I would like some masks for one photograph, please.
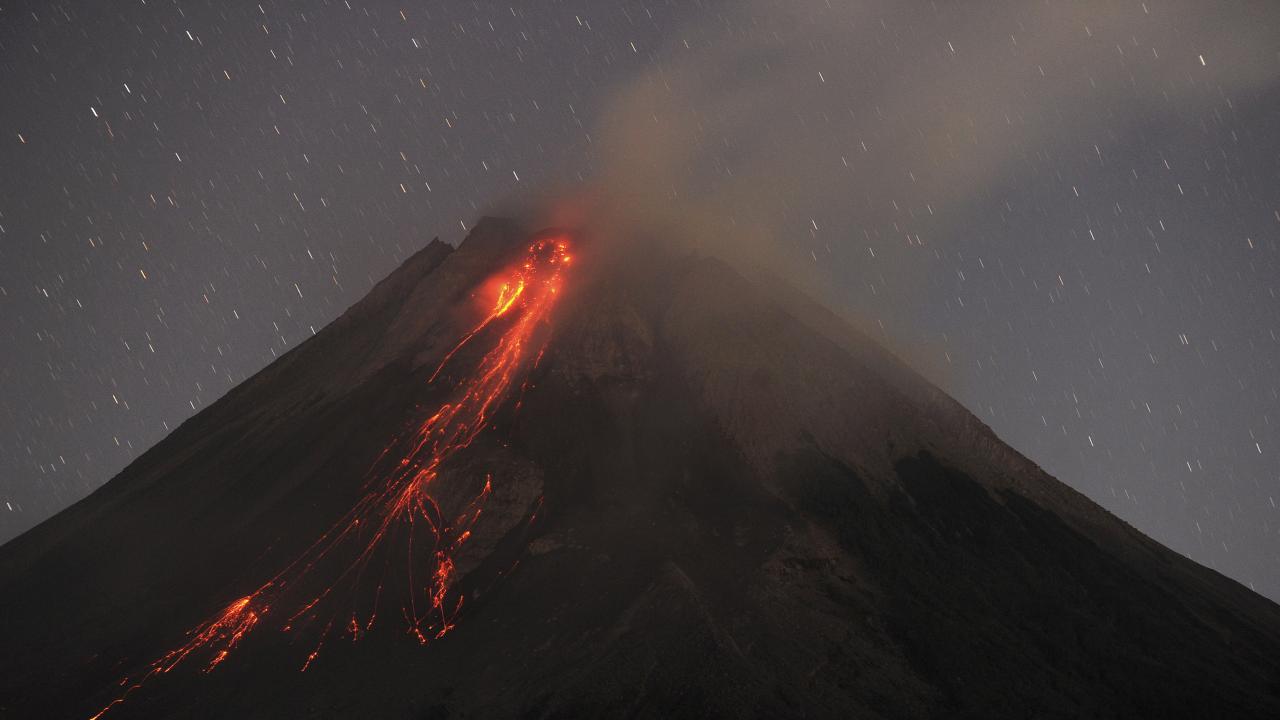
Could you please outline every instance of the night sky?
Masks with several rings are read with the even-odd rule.
[[[837,2],[248,2],[112,2],[0,5],[0,536],[7,540],[95,489],[183,421],[336,317],[407,256],[434,237],[456,243],[484,212],[577,187],[634,199],[635,215],[669,212],[687,219],[718,251],[763,257],[866,326],[1046,470],[1161,542],[1272,597],[1280,596],[1280,3],[1268,2]]]

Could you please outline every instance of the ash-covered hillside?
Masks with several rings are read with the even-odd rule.
[[[436,241],[415,255],[336,322],[186,423],[93,495],[0,549],[0,717],[206,718],[741,717],[1280,717],[1280,607],[1160,546],[1047,475],[1000,441],[977,419],[869,340],[779,281],[666,245],[594,253],[590,238],[487,218],[456,250]]]

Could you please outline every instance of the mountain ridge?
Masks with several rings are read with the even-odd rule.
[[[324,618],[288,630],[257,628],[211,673],[184,665],[146,685],[105,717],[223,716],[571,717],[576,715],[838,717],[1205,715],[1270,716],[1280,705],[1280,607],[1158,545],[1002,444],[983,423],[867,337],[794,290],[743,273],[724,261],[667,246],[625,247],[595,253],[583,237],[553,319],[529,336],[545,343],[467,446],[442,467],[430,495],[446,519],[484,501],[450,561],[457,578],[443,589],[460,604],[455,626],[422,647],[400,631],[393,601],[378,627],[325,641],[313,666],[307,656]],[[456,250],[436,241],[416,253],[341,317],[175,430],[101,490],[0,550],[0,632],[19,650],[0,662],[0,716],[88,716],[114,698],[113,685],[182,640],[186,631],[278,571],[357,501],[370,463],[406,423],[452,402],[497,336],[466,334],[481,316],[492,279],[535,234],[510,221],[486,218]]]

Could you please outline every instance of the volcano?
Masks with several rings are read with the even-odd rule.
[[[0,549],[0,716],[7,718],[180,718],[957,717],[1280,717],[1280,606],[1142,536],[1008,447],[970,413],[844,321],[779,280],[670,244],[591,252],[590,239],[487,217],[456,249],[436,241],[419,251],[335,322],[190,420],[87,498]]]

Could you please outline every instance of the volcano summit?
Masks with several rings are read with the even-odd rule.
[[[995,437],[987,427],[876,344],[781,282],[672,246],[591,254],[588,240],[489,218],[456,249],[436,241],[416,254],[335,322],[185,424],[89,497],[0,549],[0,717],[140,718],[807,717],[1280,717],[1280,607],[1157,544],[1058,482]]]

